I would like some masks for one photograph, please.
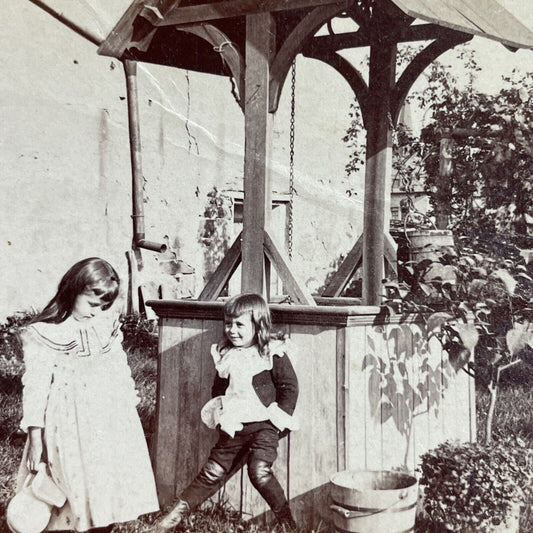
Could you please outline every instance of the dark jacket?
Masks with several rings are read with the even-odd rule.
[[[256,393],[263,404],[268,407],[272,402],[277,401],[279,407],[290,415],[294,412],[298,395],[298,381],[294,369],[288,356],[273,355],[273,367],[270,371],[266,370],[254,376],[252,380],[252,384]],[[217,372],[212,389],[212,397],[223,396],[229,384],[229,379],[220,377]]]

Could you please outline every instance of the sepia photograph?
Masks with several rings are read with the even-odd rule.
[[[0,164],[0,274],[4,281],[0,299],[0,533],[83,532],[102,533],[533,533],[533,8],[526,0],[0,0],[4,21],[0,28]]]

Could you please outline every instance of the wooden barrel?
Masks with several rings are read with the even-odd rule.
[[[343,533],[406,533],[414,531],[418,493],[418,482],[416,478],[407,474],[389,471],[351,471],[347,470],[334,474],[331,478],[330,492],[332,501],[333,521],[336,531]]]

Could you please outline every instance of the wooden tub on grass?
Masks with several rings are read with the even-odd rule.
[[[285,489],[298,525],[315,527],[320,523],[331,522],[329,491],[329,480],[333,473],[344,470],[384,470],[403,466],[414,472],[420,455],[446,439],[475,440],[475,402],[473,378],[463,371],[455,372],[448,363],[447,355],[434,337],[428,343],[423,316],[386,316],[379,307],[349,306],[298,306],[271,304],[274,327],[288,334],[294,349],[291,358],[299,380],[300,394],[295,414],[300,420],[300,430],[281,440],[274,468],[276,475]],[[215,371],[210,354],[210,346],[223,338],[223,303],[185,300],[158,300],[147,302],[158,315],[160,328],[156,426],[152,448],[156,478],[161,505],[169,504],[197,474],[216,439],[216,432],[205,427],[200,419],[200,408],[209,400]],[[247,517],[268,521],[272,518],[267,506],[249,482],[245,472],[240,471],[229,480],[219,494],[220,498]]]

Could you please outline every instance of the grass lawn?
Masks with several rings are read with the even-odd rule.
[[[24,438],[18,432],[18,425],[21,415],[21,392],[20,377],[22,369],[20,362],[12,358],[8,359],[0,352],[0,533],[8,532],[4,517],[5,506],[13,493],[14,480],[24,445]],[[532,379],[527,379],[528,383],[518,381],[503,388],[498,401],[495,421],[496,435],[514,435],[521,438],[529,448],[533,448],[533,396]],[[236,533],[262,533],[268,531],[257,525],[241,521],[237,513],[224,509],[219,506],[213,506],[191,516],[183,530],[188,532],[211,533],[231,532]],[[154,358],[149,358],[135,351],[130,357],[130,364],[138,388],[141,392],[142,400],[138,408],[146,432],[152,432],[154,420],[156,362]],[[485,413],[488,407],[489,398],[486,392],[478,389],[477,396],[478,418],[478,430],[479,440],[483,439]],[[138,533],[158,515],[154,514],[133,522],[115,526],[113,532],[130,533]],[[521,513],[520,533],[533,533],[533,499]],[[418,533],[425,533],[418,528]]]

